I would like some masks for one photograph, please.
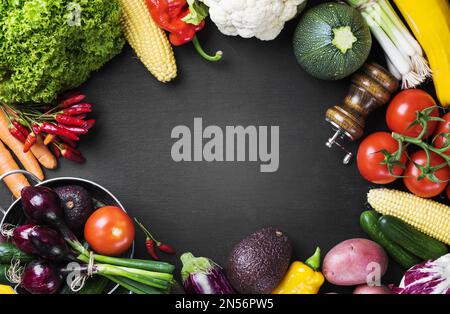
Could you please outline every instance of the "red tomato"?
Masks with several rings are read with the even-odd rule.
[[[411,156],[411,161],[408,165],[404,175],[404,183],[409,191],[421,197],[428,198],[435,197],[444,191],[448,184],[447,182],[450,178],[450,168],[447,166],[440,169],[435,172],[435,177],[444,182],[438,183],[432,181],[426,177],[419,180],[418,179],[421,174],[421,171],[413,162],[421,166],[425,166],[427,161],[426,154],[422,149]],[[444,159],[438,155],[431,152],[430,155],[430,166],[433,167],[445,163]]]
[[[385,155],[379,151],[385,150],[389,153],[395,153],[399,148],[398,142],[392,138],[391,134],[384,132],[378,132],[368,136],[361,144],[359,147],[357,155],[357,164],[360,174],[368,181],[378,184],[387,184],[391,183],[397,179],[395,176],[401,176],[403,172],[403,168],[397,165],[393,167],[393,171],[394,177],[390,174],[387,165],[380,164],[385,160]],[[406,152],[403,152],[400,162],[405,165],[407,160]]]
[[[408,128],[417,118],[417,112],[420,112],[427,108],[436,106],[436,102],[434,100],[429,94],[422,90],[410,89],[401,92],[393,99],[388,107],[386,117],[387,125],[392,132],[398,133],[406,136],[415,137],[419,136],[423,128],[419,124],[415,125],[408,129]],[[431,135],[434,131],[437,125],[437,121],[429,121],[425,138]],[[431,112],[431,116],[438,117],[439,115],[439,111],[437,108]]]
[[[446,121],[439,122],[438,126],[435,133],[435,141],[434,139],[433,145],[437,148],[441,148],[445,145],[446,145],[447,140],[443,137],[440,135],[446,133],[450,133],[450,113],[446,113],[442,118]],[[450,149],[446,151],[445,150],[445,154],[450,156]]]
[[[448,185],[446,189],[446,193],[447,199],[449,199],[450,201],[450,185]]]
[[[131,246],[134,239],[135,231],[133,222],[129,216],[120,208],[112,206],[106,206],[98,209],[89,217],[85,225],[84,234],[85,239],[92,248],[95,251],[103,255],[114,256],[120,255],[128,250]]]

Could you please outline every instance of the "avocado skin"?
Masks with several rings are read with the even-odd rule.
[[[285,274],[289,266],[292,254],[292,246],[290,241],[284,233],[275,228],[266,228],[252,234],[245,238],[233,248],[227,262],[225,269],[227,277],[232,285],[239,293],[248,294],[267,294],[271,293],[281,280]]]
[[[55,188],[55,192],[57,193],[61,200],[62,207],[64,211],[64,215],[65,221],[68,227],[74,232],[78,234],[82,232],[84,228],[84,224],[94,210],[94,207],[92,199],[86,189],[80,186],[76,185],[68,185]]]

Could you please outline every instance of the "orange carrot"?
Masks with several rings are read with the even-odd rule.
[[[4,180],[7,186],[16,198],[20,198],[22,188],[30,185],[24,175],[20,174],[16,174],[6,177]],[[12,156],[8,149],[4,145],[0,140],[0,174],[3,174],[9,171],[16,170],[20,169]]]
[[[31,147],[31,151],[33,155],[37,158],[40,164],[44,167],[48,169],[55,169],[57,166],[57,161],[56,157],[52,154],[48,148],[44,143],[41,137],[37,135],[36,143]]]
[[[0,109],[0,140],[9,147],[14,154],[18,158],[25,169],[32,173],[41,180],[44,180],[44,175],[38,161],[36,159],[33,154],[29,151],[26,153],[23,152],[23,144],[17,139],[9,132],[9,122],[4,112]]]
[[[56,136],[53,134],[47,134],[44,140],[44,145],[46,145],[46,146],[50,144],[55,140]]]

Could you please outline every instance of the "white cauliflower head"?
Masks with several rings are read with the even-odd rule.
[[[278,36],[284,27],[285,23],[295,17],[304,7],[307,0],[199,0],[209,6],[209,13],[212,20],[223,34],[231,36],[239,35],[244,38],[248,38],[255,37],[261,40],[273,40]]]

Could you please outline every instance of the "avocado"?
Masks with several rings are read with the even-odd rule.
[[[282,279],[286,272],[289,266],[292,253],[292,246],[290,241],[286,235],[281,231],[275,228],[266,228],[252,234],[245,238],[233,248],[226,264],[225,269],[227,277],[234,288],[239,292],[245,294],[270,294]]]
[[[87,190],[81,186],[75,185],[68,185],[55,188],[55,192],[57,193],[61,200],[62,207],[64,211],[65,221],[68,227],[74,232],[78,234],[82,232],[86,221],[94,210],[93,202]]]

